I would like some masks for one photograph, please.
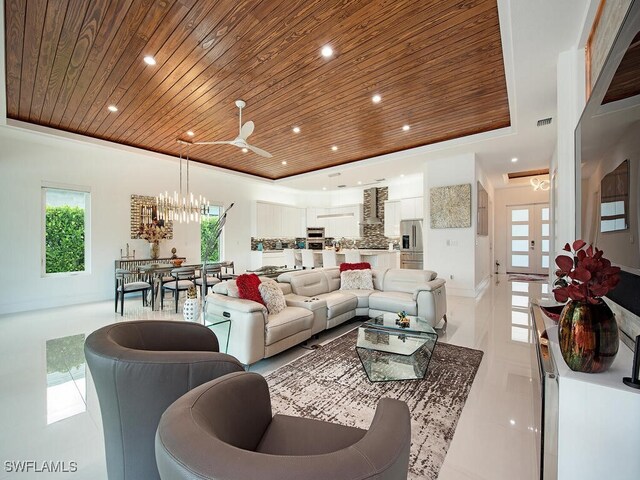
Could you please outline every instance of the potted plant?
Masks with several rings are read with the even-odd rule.
[[[565,361],[572,370],[581,372],[594,373],[606,371],[613,362],[619,348],[618,328],[614,314],[602,298],[618,284],[620,268],[611,265],[610,261],[603,257],[603,251],[586,244],[583,240],[576,240],[571,246],[567,243],[563,249],[572,255],[559,255],[555,261],[559,268],[556,272],[557,278],[553,292],[557,302],[568,302],[562,310],[558,326],[560,348]]]

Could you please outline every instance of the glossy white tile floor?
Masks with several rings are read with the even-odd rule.
[[[91,377],[73,356],[81,346],[82,338],[97,328],[123,318],[113,312],[113,302],[104,302],[0,316],[0,479],[47,477],[42,473],[10,473],[6,471],[6,461],[56,461],[77,462],[77,472],[49,474],[56,478],[103,480],[106,476],[100,411]],[[528,295],[540,296],[542,285],[538,283],[510,283],[505,276],[498,276],[478,299],[448,297],[448,329],[440,336],[441,341],[483,350],[485,354],[439,476],[441,480],[480,479],[492,480],[511,479],[527,480],[536,478],[534,444],[531,373],[531,346],[526,304]],[[171,302],[162,313],[141,307],[139,299],[127,299],[124,321],[139,318],[182,319],[172,313]],[[250,370],[267,373],[308,351],[298,347],[255,365]],[[324,333],[315,343],[324,342],[354,327],[353,322]]]

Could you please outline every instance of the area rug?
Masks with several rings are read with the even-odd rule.
[[[367,429],[372,421],[379,398],[386,397],[400,399],[407,403],[412,416],[411,451],[409,467],[409,479],[436,479],[455,431],[457,423],[483,355],[482,351],[441,343],[436,345],[425,380],[372,383],[368,380],[355,350],[357,328],[346,334],[269,374],[266,378],[270,388],[273,412],[316,419]]]
[[[520,282],[534,281],[543,282],[548,282],[548,275],[538,274],[521,274],[509,273],[508,276],[508,281],[513,282],[513,281]]]

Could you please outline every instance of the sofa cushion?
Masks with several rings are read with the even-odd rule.
[[[366,262],[350,263],[345,263],[347,262],[340,264],[339,269],[340,267],[340,272],[342,272],[352,270],[358,270],[371,269],[371,267],[370,263]]]
[[[269,314],[276,314],[285,309],[287,305],[285,299],[283,292],[275,281],[270,281],[266,282],[263,282],[258,285],[259,292],[268,310]]]
[[[355,290],[359,289],[366,290],[373,290],[373,283],[372,274],[370,269],[364,269],[362,270],[355,270],[343,271],[341,274],[341,283],[340,290]]]
[[[313,318],[313,312],[299,307],[288,307],[277,314],[268,316],[267,323],[265,326],[265,345],[271,345],[288,337],[312,328]]]
[[[222,295],[224,295],[235,298],[239,298],[239,294],[237,285],[235,280],[229,280],[227,281],[223,281],[213,286],[213,292]]]
[[[357,300],[357,308],[369,308],[369,296],[376,291],[374,290],[368,290],[358,289],[356,290],[341,290],[341,294],[342,293],[350,294],[355,296]]]
[[[313,271],[308,273],[297,275],[292,275],[290,278],[290,282],[293,292],[298,295],[312,297],[329,292],[329,284],[326,275],[321,271]]]
[[[358,302],[357,297],[349,293],[346,293],[339,291],[317,295],[317,298],[325,300],[327,305],[327,318],[331,319],[337,316],[355,309]]]
[[[397,269],[390,269],[385,272],[383,283],[383,290],[386,292],[390,291],[412,293],[414,292],[416,286],[420,284],[424,284],[436,278],[436,272],[425,270]]]
[[[236,283],[239,293],[239,298],[250,300],[266,305],[260,294],[259,288],[258,288],[261,282],[258,276],[252,273],[253,274],[245,274],[241,275],[236,279]]]
[[[372,293],[369,297],[369,308],[371,309],[392,312],[404,311],[410,315],[417,315],[417,306],[411,293],[391,291],[377,292]]]
[[[339,267],[329,267],[321,269],[325,275],[327,279],[329,288],[328,292],[335,291],[340,289],[341,281],[340,272]]]

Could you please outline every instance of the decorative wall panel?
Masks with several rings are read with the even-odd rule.
[[[471,184],[456,185],[441,187],[433,187],[430,191],[430,209],[431,229],[454,228],[463,228],[471,226]]]

